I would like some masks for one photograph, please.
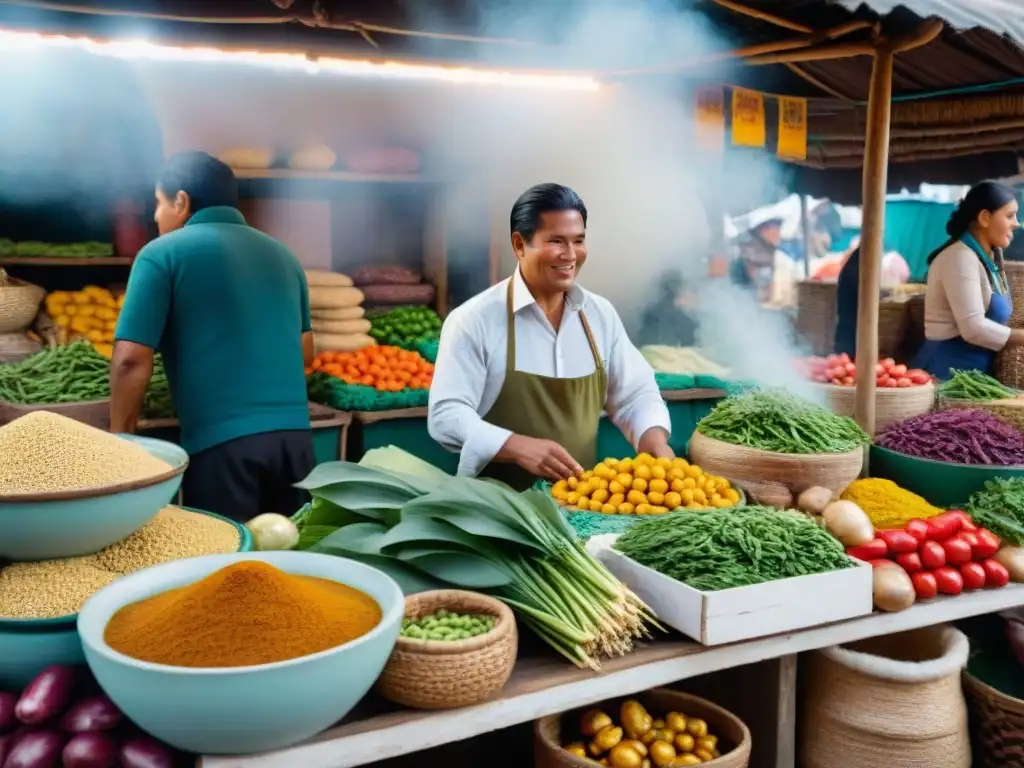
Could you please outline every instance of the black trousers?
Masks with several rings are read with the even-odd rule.
[[[183,498],[186,506],[219,514],[242,523],[263,512],[274,512],[290,516],[310,498],[305,491],[294,488],[293,484],[305,478],[315,466],[312,432],[308,430],[294,430],[263,433],[237,438],[192,455],[183,482]]]

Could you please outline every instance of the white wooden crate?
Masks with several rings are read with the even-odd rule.
[[[591,539],[587,546],[611,571],[653,609],[659,620],[703,644],[711,646],[798,630],[867,615],[873,611],[872,567],[858,561],[858,567],[711,592],[702,592],[640,564],[611,548],[614,536],[600,536]]]

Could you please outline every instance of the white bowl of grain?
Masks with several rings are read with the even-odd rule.
[[[187,452],[172,443],[151,438],[110,434],[51,412],[36,410],[0,428],[0,559],[15,561],[54,559],[92,554],[129,536],[149,521],[177,495],[188,460]]]

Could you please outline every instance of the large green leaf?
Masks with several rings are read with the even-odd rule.
[[[305,479],[295,484],[297,487],[312,491],[327,486],[335,485],[340,483],[349,484],[369,485],[382,488],[399,489],[411,496],[422,495],[420,490],[394,474],[355,463],[338,461],[318,464]]]
[[[578,537],[575,530],[561,512],[549,494],[531,488],[522,494],[524,500],[531,505],[539,517],[553,532],[570,541],[575,541]]]
[[[480,543],[480,539],[443,520],[422,516],[406,517],[389,531],[382,542],[382,550],[389,553],[395,549],[410,545],[442,542],[456,544],[473,551]]]
[[[348,509],[340,507],[326,499],[314,498],[309,509],[302,520],[300,527],[303,531],[306,527],[330,526],[335,528],[359,522],[366,522],[367,518]]]
[[[456,545],[430,544],[423,545],[411,545],[403,548],[394,555],[397,560],[404,562],[410,562],[429,555],[472,554],[472,552]]]
[[[337,526],[312,526],[306,525],[301,528],[299,542],[295,549],[302,550],[309,550],[316,544],[339,529]]]
[[[451,494],[440,491],[408,502],[402,509],[402,521],[420,518],[433,518],[445,521],[472,535],[504,541],[546,554],[546,550],[535,538],[524,533],[519,528],[508,522],[506,518],[492,507],[458,494]]]
[[[344,526],[326,537],[312,547],[311,551],[319,552],[332,551],[348,552],[365,555],[380,555],[380,544],[388,529],[379,523],[366,522]]]
[[[325,499],[336,505],[353,511],[360,512],[365,509],[374,510],[389,509],[398,510],[406,503],[416,497],[401,489],[395,489],[363,484],[336,483],[319,487],[312,491],[313,497]]]
[[[466,589],[483,589],[503,587],[513,582],[511,574],[490,561],[470,553],[452,553],[445,554],[428,554],[408,561],[410,564],[436,578]]]
[[[428,591],[443,589],[450,589],[453,585],[438,580],[419,570],[391,558],[382,556],[353,554],[348,552],[326,549],[324,553],[335,555],[360,562],[376,568],[389,576],[397,582],[402,591],[406,596]]]

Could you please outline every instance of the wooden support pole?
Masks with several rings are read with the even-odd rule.
[[[811,279],[811,255],[810,251],[811,239],[811,231],[808,206],[807,195],[799,193],[800,207],[800,217],[801,231],[803,246],[803,258],[805,270],[804,279]]]
[[[875,53],[870,81],[862,192],[863,213],[860,250],[856,352],[857,374],[854,416],[858,424],[870,435],[874,435],[876,414],[875,409],[876,382],[875,369],[878,359],[878,318],[880,298],[880,281],[884,228],[894,55],[889,47],[881,47]]]

